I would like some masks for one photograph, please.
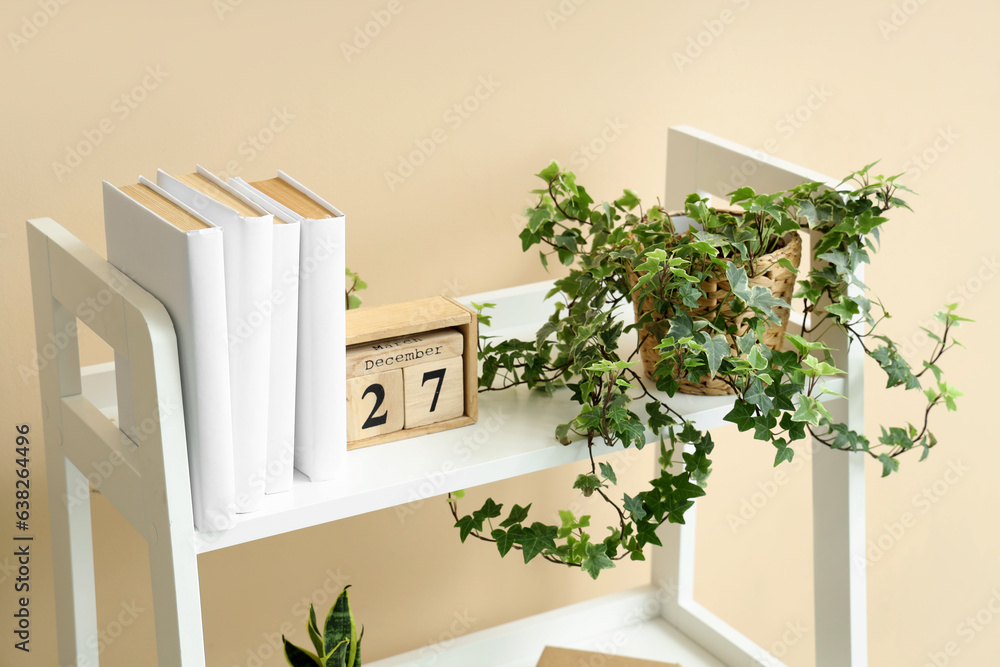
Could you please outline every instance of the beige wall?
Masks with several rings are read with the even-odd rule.
[[[652,198],[663,191],[666,127],[686,123],[835,176],[881,157],[885,171],[911,171],[916,213],[897,215],[884,235],[884,252],[867,276],[895,316],[886,328],[909,343],[915,355],[930,350],[917,329],[945,301],[963,301],[962,313],[979,321],[961,336],[968,347],[945,362],[955,383],[966,392],[959,414],[934,415],[940,446],[927,462],[904,461],[901,474],[884,481],[870,468],[868,534],[875,548],[868,578],[872,665],[922,665],[954,641],[950,666],[990,665],[1000,651],[1000,621],[981,611],[981,631],[962,623],[985,608],[1000,587],[996,508],[1000,493],[991,471],[1000,459],[987,419],[995,408],[984,380],[998,376],[990,331],[996,324],[998,230],[973,198],[995,190],[999,49],[994,33],[1000,9],[987,2],[724,0],[703,3],[558,0],[491,3],[392,0],[343,3],[234,0],[163,2],[8,0],[0,11],[3,149],[0,164],[0,334],[3,452],[0,507],[13,509],[13,426],[24,421],[36,428],[33,453],[33,638],[29,657],[11,650],[12,576],[0,569],[0,664],[55,665],[49,548],[37,383],[17,372],[34,358],[24,226],[25,218],[50,215],[102,253],[104,247],[99,182],[127,183],[158,168],[186,173],[197,161],[219,172],[262,178],[282,167],[330,198],[349,214],[349,263],[372,284],[366,301],[376,304],[440,293],[471,293],[545,278],[534,256],[521,256],[514,219],[533,183],[532,174],[553,157],[575,168],[594,193],[609,198],[628,186]],[[284,631],[304,642],[299,602],[349,580],[366,633],[370,660],[442,639],[458,613],[477,629],[636,584],[647,576],[641,565],[619,568],[596,583],[556,567],[499,560],[486,545],[459,545],[442,501],[433,500],[405,516],[390,510],[206,555],[200,560],[209,665],[250,666],[271,633]],[[794,665],[813,665],[808,467],[775,476],[768,447],[726,434],[700,517],[699,598]],[[143,546],[98,495],[94,498],[101,627],[117,635],[117,618],[134,604],[137,616],[103,652],[105,665],[143,665],[155,646]],[[473,492],[555,508],[572,502],[572,470],[554,470]],[[915,419],[914,404],[899,401],[870,381],[869,421]],[[390,4],[400,12],[350,60],[340,47]],[[385,175],[428,137],[437,137],[432,156],[391,189]],[[97,146],[68,172],[54,165],[88,135]],[[466,119],[448,111],[477,90],[483,99]],[[107,351],[88,337],[83,350],[85,364],[108,360]],[[11,512],[4,508],[0,535],[13,534]],[[640,459],[629,475],[639,481],[650,462]],[[254,135],[271,142],[256,149],[248,141]],[[589,144],[598,152],[591,161],[579,149]]]

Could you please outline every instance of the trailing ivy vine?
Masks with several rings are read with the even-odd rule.
[[[718,210],[696,194],[685,200],[684,221],[657,205],[644,208],[638,196],[628,189],[616,201],[596,203],[574,175],[553,163],[537,175],[544,181],[520,237],[524,252],[537,247],[543,266],[554,260],[571,268],[552,288],[553,312],[532,340],[482,338],[480,392],[523,386],[546,394],[568,390],[580,411],[570,422],[554,425],[554,436],[564,443],[586,440],[590,462],[572,486],[585,497],[600,496],[618,519],[601,535],[593,534],[589,516],[561,510],[559,525],[529,519],[531,504],[508,509],[491,498],[470,514],[459,513],[460,491],[448,497],[462,542],[471,537],[494,543],[501,556],[519,550],[526,563],[535,558],[582,569],[594,578],[623,558],[643,560],[646,545],[661,545],[656,531],[664,522],[683,523],[685,513],[705,491],[712,465],[713,439],[670,405],[681,377],[695,383],[709,376],[725,381],[736,398],[725,420],[771,446],[775,466],[795,458],[794,443],[810,437],[833,449],[864,453],[881,463],[883,476],[897,470],[901,454],[918,449],[922,461],[937,442],[929,427],[930,415],[940,404],[953,411],[959,392],[944,380],[938,360],[956,344],[953,330],[965,320],[950,305],[937,315],[942,330],[926,332],[936,343],[931,355],[915,369],[900,353],[898,344],[878,329],[888,314],[855,273],[877,250],[886,211],[907,207],[896,176],[873,176],[870,165],[849,175],[838,188],[808,182],[786,192],[762,195],[745,186],[730,194],[730,205],[742,214]],[[926,403],[916,422],[883,427],[874,441],[834,418],[823,402],[834,392],[828,380],[841,373],[827,344],[829,330],[840,330],[884,371],[888,387],[923,392]],[[784,349],[771,349],[761,342],[788,304],[754,281],[761,260],[797,232],[815,235],[811,269],[799,278],[795,297],[805,315],[800,325],[789,325]],[[659,474],[633,496],[621,488],[612,464],[595,459],[604,447],[643,448],[650,442],[658,448]],[[641,377],[637,354],[644,327],[655,336],[660,356],[652,382]],[[731,289],[715,307],[703,313],[704,284],[725,277]],[[653,305],[633,324],[626,325],[620,312],[635,300]],[[477,305],[483,324],[489,324],[489,304]],[[786,258],[784,268],[799,271]]]

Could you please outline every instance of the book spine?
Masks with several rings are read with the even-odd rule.
[[[194,422],[197,448],[190,461],[195,510],[196,524],[201,530],[219,530],[231,527],[234,521],[233,515],[239,506],[235,482],[235,443],[232,425],[232,410],[225,292],[211,287],[225,284],[223,237],[217,229],[185,234],[188,250],[186,256],[188,265],[179,272],[188,282],[192,329],[190,349],[185,351],[193,358],[187,384],[183,383],[185,416]]]
[[[297,343],[299,300],[298,268],[299,264],[301,223],[273,224],[273,265],[271,291],[274,305],[271,324],[270,383],[268,414],[268,426],[266,494],[280,493],[291,489],[294,471],[294,446],[295,424]]]
[[[303,221],[300,233],[298,358],[296,386],[295,453],[295,466],[314,481],[330,479],[341,470],[346,457],[346,388],[345,217]]]
[[[268,217],[248,219],[238,216],[232,220],[220,220],[224,247],[224,263],[230,383],[231,388],[236,500],[236,512],[243,513],[256,511],[265,493],[266,483],[271,326],[274,304],[271,293],[272,269],[272,219]]]

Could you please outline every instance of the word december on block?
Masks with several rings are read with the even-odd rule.
[[[410,302],[348,311],[347,338],[348,447],[352,449],[475,423],[477,416],[477,357],[478,319],[472,310],[446,297],[433,297]]]
[[[351,347],[347,352],[347,376],[351,377],[392,368],[401,368],[440,359],[460,356],[463,351],[463,335],[454,329],[447,329],[429,332],[413,334]]]

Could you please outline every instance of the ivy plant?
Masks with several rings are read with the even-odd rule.
[[[543,266],[554,260],[570,268],[549,293],[555,308],[533,340],[482,338],[480,392],[523,386],[542,392],[569,391],[580,412],[569,422],[554,425],[554,435],[564,444],[583,438],[590,454],[588,465],[576,478],[572,488],[586,497],[599,496],[617,519],[600,535],[590,525],[591,516],[561,510],[558,525],[531,518],[531,503],[507,508],[490,498],[470,515],[459,512],[460,492],[448,496],[461,541],[470,537],[494,543],[501,556],[518,550],[526,563],[536,558],[581,569],[594,578],[623,558],[643,560],[646,545],[660,545],[656,529],[665,522],[684,523],[685,512],[705,493],[714,445],[711,433],[696,426],[671,405],[680,377],[696,383],[706,377],[724,380],[736,397],[725,419],[769,446],[775,466],[794,460],[796,443],[810,437],[835,450],[864,453],[881,463],[883,476],[897,471],[902,454],[916,449],[923,461],[937,441],[929,427],[930,415],[939,405],[954,411],[960,392],[945,380],[938,360],[957,344],[953,332],[964,320],[950,304],[937,314],[940,330],[927,332],[936,346],[916,368],[900,354],[899,345],[878,327],[890,315],[855,272],[877,252],[886,211],[909,207],[900,195],[909,191],[892,176],[873,175],[874,163],[849,175],[837,188],[809,182],[785,192],[761,194],[746,186],[729,194],[734,213],[713,208],[705,198],[691,194],[684,203],[685,228],[659,204],[646,208],[630,189],[614,201],[597,203],[571,172],[553,163],[536,175],[543,181],[520,238],[524,252],[537,248]],[[848,344],[860,346],[885,374],[887,387],[922,393],[924,406],[913,423],[882,426],[875,441],[837,420],[825,406],[831,378],[842,373],[827,342],[830,330],[840,330]],[[792,306],[753,282],[761,260],[794,233],[814,234],[811,269],[802,275],[788,260],[779,260],[798,275],[794,297],[804,315],[801,325],[789,325],[782,350],[763,345],[764,333],[780,319],[778,309]],[[596,459],[602,447],[642,448],[651,442],[658,450],[658,475],[633,495],[620,488],[613,465]],[[643,379],[636,360],[642,327],[653,331],[660,356],[651,382]],[[726,277],[731,288],[715,309],[695,315],[707,278]],[[626,324],[619,312],[635,299],[653,304],[635,323]],[[480,304],[480,319],[488,325],[490,304]]]
[[[346,272],[345,305],[347,310],[360,308],[362,301],[358,292],[367,288],[367,283],[361,279],[359,275],[347,267]]]

